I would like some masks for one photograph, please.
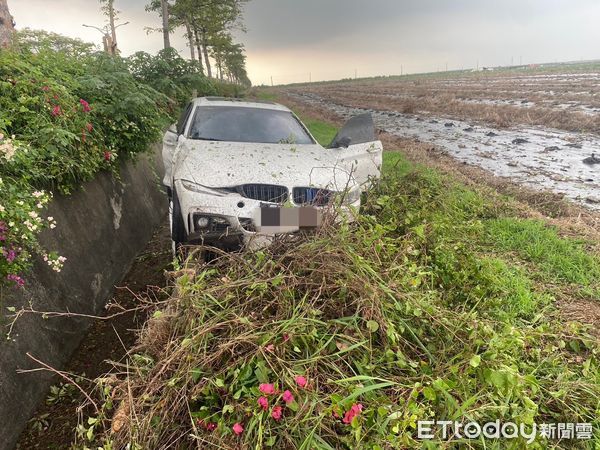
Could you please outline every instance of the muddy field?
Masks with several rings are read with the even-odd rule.
[[[547,72],[526,68],[511,71],[458,74],[371,80],[363,80],[295,86],[285,89],[289,96],[305,104],[330,110],[340,116],[347,117],[364,112],[372,112],[378,128],[394,135],[434,144],[459,161],[478,166],[500,177],[541,190],[549,190],[592,209],[600,209],[600,160],[591,156],[595,153],[600,159],[600,70],[591,65],[587,71],[580,67],[563,73]]]

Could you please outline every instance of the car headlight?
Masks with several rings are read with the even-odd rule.
[[[226,196],[232,193],[228,191],[223,189],[208,187],[204,186],[188,180],[181,180],[182,185],[186,190],[204,194],[216,196]]]
[[[341,200],[341,204],[344,205],[349,205],[354,203],[359,200],[361,196],[361,192],[360,188],[357,188],[343,192],[338,193],[338,198],[342,199]]]

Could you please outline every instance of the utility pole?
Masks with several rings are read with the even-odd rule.
[[[171,47],[170,41],[169,24],[169,5],[167,0],[161,0],[162,14],[162,26],[164,42],[164,49],[167,49]]]
[[[274,85],[273,80],[273,76],[271,76],[271,84],[272,88]]]

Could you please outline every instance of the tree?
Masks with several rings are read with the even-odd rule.
[[[97,50],[93,44],[85,42],[81,40],[42,30],[34,30],[27,28],[15,32],[15,44],[20,50],[33,53],[38,53],[45,50],[49,50],[53,52],[59,52],[77,58],[84,58],[89,56]]]
[[[170,40],[170,36],[169,13],[169,5],[167,0],[161,0],[162,22],[162,28],[164,43],[164,49],[167,49],[171,47]]]
[[[127,22],[117,25],[116,24],[118,17],[119,11],[115,10],[114,5],[114,0],[99,0],[102,5],[101,10],[108,18],[108,23],[102,28],[84,24],[83,26],[90,28],[93,28],[103,33],[103,42],[105,51],[112,56],[117,56],[119,52],[118,49],[117,42],[116,29],[129,23]]]
[[[170,6],[168,13],[169,30],[172,31],[180,27],[185,27],[185,35],[188,40],[191,49],[195,47],[194,51],[191,50],[193,60],[197,53],[200,70],[206,68],[208,77],[212,77],[212,68],[209,56],[213,51],[213,46],[218,45],[223,34],[236,27],[242,29],[241,19],[242,5],[248,0],[176,0]],[[146,9],[150,11],[155,11],[164,16],[162,9],[162,0],[151,0]]]
[[[116,55],[118,50],[117,49],[117,44],[116,31],[115,24],[117,11],[115,11],[114,6],[114,0],[99,0],[103,5],[101,9],[103,13],[107,16],[108,20],[108,24],[110,32],[110,42],[107,42],[106,45],[109,49],[108,53],[112,55]]]
[[[13,18],[10,13],[8,7],[7,0],[0,0],[0,47],[6,47],[10,44],[14,30],[14,22]]]

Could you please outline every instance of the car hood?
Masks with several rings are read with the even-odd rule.
[[[338,159],[335,149],[325,149],[319,145],[237,143],[188,140],[182,143],[180,150],[182,154],[175,168],[174,179],[186,179],[208,187],[227,187],[250,183],[273,184],[291,187],[296,186],[311,186],[341,191],[354,185],[349,172]]]

